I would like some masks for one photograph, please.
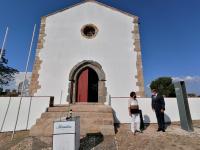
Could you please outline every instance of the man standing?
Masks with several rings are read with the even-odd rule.
[[[158,124],[158,130],[157,130],[158,132],[161,131],[165,132],[165,123],[164,118],[165,104],[164,97],[162,95],[158,93],[156,89],[153,89],[152,92],[152,108],[155,112]]]

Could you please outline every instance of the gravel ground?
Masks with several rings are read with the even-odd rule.
[[[0,150],[50,150],[52,149],[50,144],[46,143],[45,143],[43,139],[39,139],[34,137],[29,137],[29,131],[19,131],[21,132],[16,132],[14,137],[12,141],[11,140],[12,133],[10,132],[4,133],[0,133]]]
[[[138,133],[138,134],[134,136],[132,132],[130,130],[130,125],[126,124],[121,124],[116,135],[118,148],[120,150],[161,150],[159,149],[166,150],[200,150],[200,122],[198,123],[194,123],[194,132],[187,132],[181,129],[179,125],[178,124],[174,125],[171,125],[167,127],[166,132],[157,132],[157,126],[156,124],[152,124],[147,127],[143,132],[144,133]]]
[[[115,136],[104,136],[100,134],[89,134],[81,138],[81,146],[80,150],[161,150],[159,149],[166,150],[200,150],[200,121],[193,121],[194,128],[194,132],[187,132],[181,129],[179,124],[173,124],[167,127],[166,132],[157,132],[157,124],[151,124],[147,126],[143,133],[139,133],[134,136],[130,129],[130,124],[120,124],[116,129],[117,132]],[[48,142],[51,141],[51,138],[39,138],[29,137],[29,131],[23,131],[19,132],[16,132],[14,139],[11,142],[11,132],[5,133],[0,133],[0,150],[52,150],[51,143]]]

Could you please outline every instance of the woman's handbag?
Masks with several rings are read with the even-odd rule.
[[[139,113],[139,106],[137,105],[132,105],[131,104],[130,109],[131,114],[135,114]]]

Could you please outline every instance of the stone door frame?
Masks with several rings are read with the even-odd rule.
[[[99,79],[98,84],[98,103],[104,103],[106,101],[107,89],[105,85],[106,77],[101,65],[98,62],[90,60],[85,60],[75,65],[71,70],[69,75],[69,79],[68,92],[67,101],[70,103],[76,103],[77,87],[78,76],[82,70],[86,68],[90,68],[94,70],[96,73]]]

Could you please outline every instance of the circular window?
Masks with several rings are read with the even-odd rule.
[[[97,35],[98,31],[97,27],[95,25],[91,24],[86,24],[88,25],[83,26],[81,30],[81,34],[85,37],[89,39],[91,39],[95,37]]]

